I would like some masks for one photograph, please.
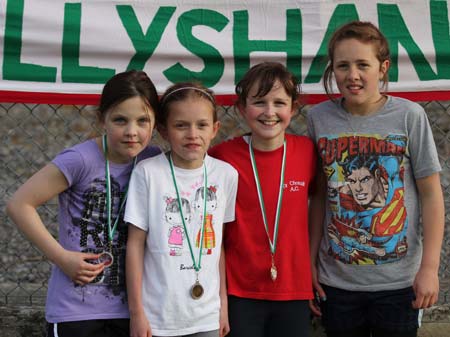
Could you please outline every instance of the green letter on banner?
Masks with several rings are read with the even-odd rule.
[[[249,27],[248,11],[238,11],[234,12],[233,42],[235,66],[235,84],[239,81],[250,67],[250,53],[254,51],[283,52],[287,53],[286,67],[299,79],[301,78],[302,33],[302,21],[300,9],[290,9],[286,11],[287,22],[286,25],[286,40],[249,40]]]
[[[163,72],[168,79],[173,82],[192,80],[192,79],[201,81],[205,86],[210,87],[214,86],[220,79],[224,71],[224,61],[222,56],[216,49],[193,36],[192,31],[194,26],[200,25],[204,25],[212,28],[219,32],[228,24],[229,20],[221,14],[215,11],[203,9],[196,9],[184,13],[179,17],[177,25],[177,35],[180,43],[194,54],[203,59],[205,65],[202,71],[196,72],[187,69],[178,62],[174,65]]]
[[[342,25],[349,21],[358,20],[358,14],[354,4],[342,4],[336,6],[335,10],[332,15],[330,20],[322,42],[317,53],[312,62],[308,73],[305,79],[304,83],[318,83],[321,79],[328,62],[328,58],[327,54],[328,50],[328,43],[334,31]]]
[[[118,13],[136,51],[136,53],[132,58],[127,66],[127,70],[135,69],[139,71],[143,69],[147,60],[151,57],[159,42],[166,27],[176,8],[177,7],[160,7],[157,12],[152,22],[144,35],[133,8],[129,5],[120,5],[116,6]]]
[[[62,49],[62,82],[75,83],[104,83],[115,74],[115,69],[102,68],[87,66],[81,66],[79,63],[81,19],[81,3],[65,3],[64,25]]]
[[[436,56],[436,62],[438,79],[450,79],[450,47],[449,24],[447,1],[430,1],[431,22],[432,26],[432,33]]]
[[[56,68],[32,64],[22,63],[20,62],[22,46],[23,13],[24,11],[24,0],[7,1],[5,28],[4,45],[3,79],[8,80],[26,81],[47,82],[56,82]]]
[[[397,5],[385,4],[377,4],[379,16],[379,25],[380,29],[385,35],[389,43],[391,54],[391,64],[389,72],[389,79],[394,82],[398,81],[398,45],[400,42],[407,52],[420,80],[422,81],[431,80],[435,80],[437,77],[419,48],[411,36],[399,10]]]

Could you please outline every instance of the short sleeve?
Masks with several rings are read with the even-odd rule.
[[[432,130],[425,112],[421,106],[417,104],[414,104],[412,111],[408,112],[407,124],[408,132],[408,152],[415,178],[424,178],[442,170],[441,168],[433,136]]]
[[[237,192],[238,180],[238,173],[235,169],[230,166],[230,176],[229,174],[230,180],[228,184],[227,183],[228,189],[227,194],[226,207],[224,217],[224,223],[234,221],[235,219],[235,208]]]
[[[149,191],[150,187],[146,178],[143,162],[140,162],[132,172],[129,184],[127,200],[124,217],[124,220],[143,230],[148,231],[149,224],[148,219]]]
[[[84,161],[83,157],[80,152],[72,148],[64,150],[55,157],[52,162],[64,175],[68,183],[69,187],[73,186],[78,181],[80,181],[86,172],[85,171],[86,166],[84,165]]]

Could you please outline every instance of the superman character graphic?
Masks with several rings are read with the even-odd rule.
[[[407,253],[407,240],[406,236],[408,223],[404,199],[404,173],[403,160],[407,150],[407,138],[403,135],[391,135],[384,137],[377,135],[344,135],[321,137],[318,143],[319,151],[328,183],[328,196],[331,212],[331,218],[327,225],[327,235],[330,245],[329,254],[344,263],[349,264],[381,264],[396,261]]]

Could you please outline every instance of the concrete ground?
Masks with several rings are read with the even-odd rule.
[[[450,337],[450,323],[424,323],[420,329],[419,330],[418,337]]]

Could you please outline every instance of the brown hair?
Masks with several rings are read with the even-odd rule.
[[[159,113],[159,101],[156,89],[153,83],[144,71],[131,70],[119,73],[110,78],[104,85],[98,109],[98,120],[103,122],[108,111],[129,98],[137,97],[141,97],[144,103],[153,110],[156,118]]]
[[[363,43],[373,44],[376,56],[381,65],[386,60],[390,61],[390,54],[388,42],[386,38],[376,26],[370,22],[356,21],[352,21],[338,28],[333,34],[328,44],[328,56],[329,62],[324,72],[323,81],[324,88],[328,96],[332,96],[332,79],[334,56],[335,49],[338,43],[347,39],[355,39]],[[383,81],[382,90],[386,91],[388,84],[388,72],[386,71],[381,81]]]
[[[286,67],[280,63],[276,62],[262,62],[250,68],[244,76],[238,83],[235,90],[236,94],[238,95],[237,104],[244,107],[246,104],[246,100],[250,91],[255,84],[258,86],[255,97],[264,97],[272,88],[276,81],[279,81],[285,90],[287,94],[291,97],[293,106],[294,108],[298,103],[298,98],[300,91],[300,87],[297,79],[292,73],[288,71]]]
[[[157,121],[158,125],[162,126],[166,126],[166,124],[170,110],[171,103],[186,100],[189,98],[201,98],[205,99],[211,103],[213,110],[213,121],[216,122],[217,120],[216,104],[213,91],[205,87],[198,82],[182,82],[173,85],[168,88],[165,92],[161,98],[161,112]]]

